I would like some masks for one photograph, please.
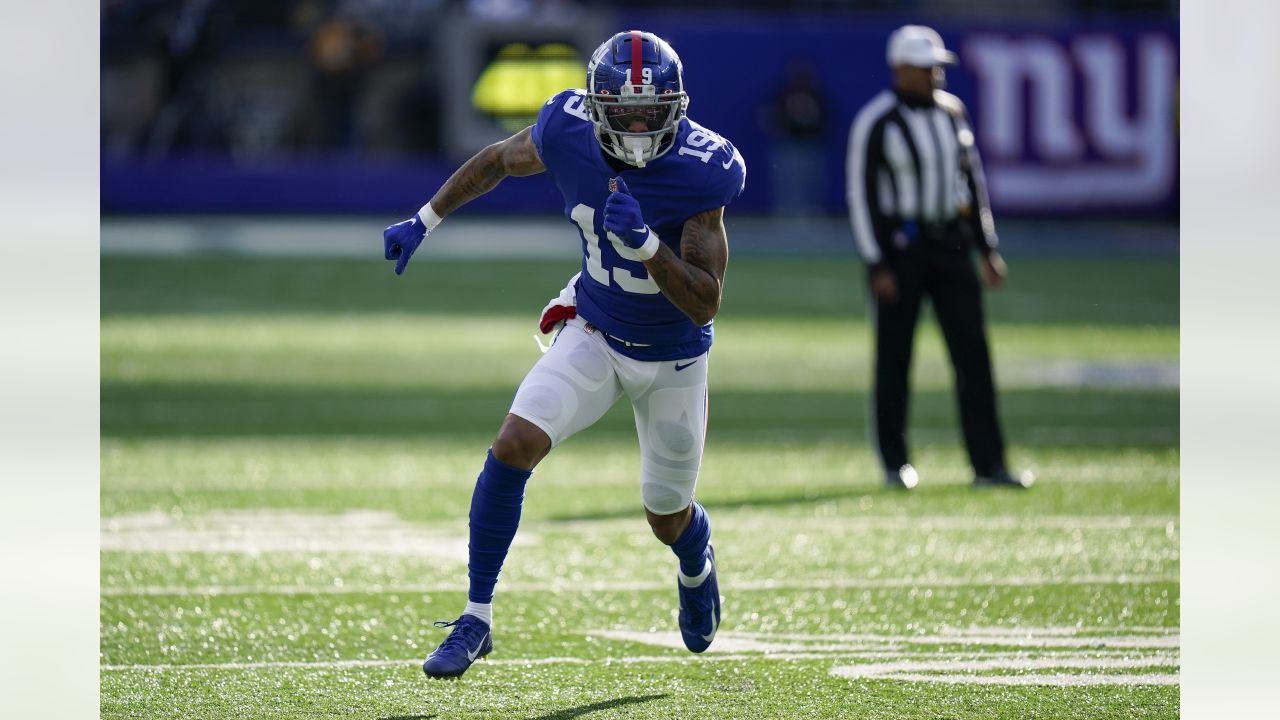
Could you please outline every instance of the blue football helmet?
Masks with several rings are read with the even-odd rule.
[[[587,102],[598,139],[604,151],[614,158],[639,167],[665,154],[673,145],[680,121],[686,113],[689,99],[684,91],[681,60],[669,44],[654,34],[640,31],[629,31],[616,34],[595,49],[587,70]]]

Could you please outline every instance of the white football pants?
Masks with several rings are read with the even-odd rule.
[[[707,411],[707,354],[677,361],[638,361],[616,352],[601,334],[580,318],[569,319],[552,346],[527,374],[516,394],[509,412],[535,424],[550,437],[553,448],[601,418],[624,392],[631,399],[641,453],[641,495],[644,506],[654,514],[673,514],[686,508],[692,500],[705,440]]]

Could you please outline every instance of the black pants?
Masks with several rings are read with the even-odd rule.
[[[997,414],[991,364],[982,305],[982,292],[967,244],[950,237],[946,243],[914,244],[886,259],[897,279],[898,299],[894,304],[883,303],[872,297],[876,334],[873,442],[877,443],[885,468],[895,470],[909,462],[904,430],[908,411],[909,375],[915,330],[922,300],[927,295],[932,301],[954,369],[955,386],[966,447],[975,473],[985,475],[1004,467],[1004,446]]]

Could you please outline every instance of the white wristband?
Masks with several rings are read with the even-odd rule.
[[[425,226],[428,232],[434,229],[443,219],[434,211],[429,201],[418,212],[418,216]]]
[[[636,253],[642,261],[649,260],[655,256],[661,243],[657,235],[647,225],[643,229],[647,235],[645,242],[640,247],[635,249]]]

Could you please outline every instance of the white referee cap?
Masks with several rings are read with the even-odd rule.
[[[953,52],[946,50],[939,34],[931,28],[919,25],[906,25],[893,32],[889,37],[886,56],[889,66],[894,67],[904,65],[916,67],[931,67],[944,64],[953,64],[957,62],[957,56]]]

